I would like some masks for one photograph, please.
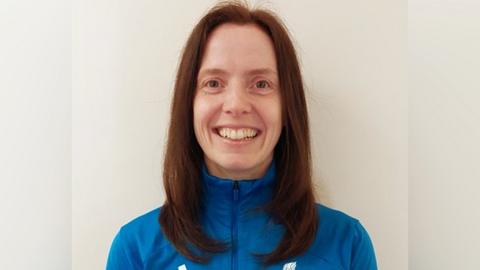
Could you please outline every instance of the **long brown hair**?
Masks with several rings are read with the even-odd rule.
[[[255,24],[268,34],[273,43],[276,57],[283,112],[282,113],[285,124],[274,152],[274,158],[277,165],[277,179],[273,199],[262,208],[286,228],[285,233],[277,248],[270,253],[261,255],[262,261],[268,265],[299,255],[306,251],[314,240],[316,234],[318,223],[314,194],[312,186],[310,141],[307,108],[300,69],[295,50],[287,31],[279,18],[270,11],[259,9],[250,10],[246,4],[231,1],[218,4],[207,13],[193,29],[184,48],[177,74],[171,111],[171,117],[166,148],[163,173],[166,201],[161,210],[159,221],[164,234],[180,253],[191,260],[202,263],[207,262],[212,255],[228,250],[227,244],[211,238],[204,234],[200,223],[202,212],[202,189],[200,179],[200,173],[203,160],[203,152],[196,140],[193,128],[193,102],[197,81],[197,76],[208,36],[218,26],[224,23],[247,24]]]

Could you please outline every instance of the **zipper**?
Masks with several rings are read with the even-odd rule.
[[[238,181],[234,181],[233,186],[233,193],[232,216],[231,237],[232,248],[231,269],[233,270],[237,270],[238,268],[238,223],[237,219],[238,213],[239,188],[239,184]]]

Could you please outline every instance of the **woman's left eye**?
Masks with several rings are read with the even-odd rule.
[[[262,88],[260,89],[266,88],[270,86],[268,82],[265,80],[259,80],[261,81],[257,81],[255,84],[256,88]]]

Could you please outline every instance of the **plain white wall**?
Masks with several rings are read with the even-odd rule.
[[[478,194],[480,189],[480,87],[479,75],[480,67],[480,2],[473,0],[443,1],[429,0],[416,0],[409,3],[410,111],[410,162],[409,247],[410,269],[415,270],[433,269],[440,270],[463,269],[473,270],[480,269],[480,198]]]
[[[126,1],[86,0],[75,2],[73,9],[73,34],[72,45],[73,77],[72,137],[73,269],[103,269],[112,237],[123,223],[162,204],[161,167],[164,138],[168,120],[170,99],[178,58],[191,28],[214,1]],[[325,203],[360,219],[367,228],[374,242],[381,269],[407,269],[408,131],[408,101],[406,81],[406,3],[400,0],[350,1],[272,1],[264,6],[274,9],[283,17],[293,36],[300,56],[308,93],[317,182]]]
[[[1,0],[0,6],[0,209],[0,270],[63,270],[71,268],[71,95],[71,63],[70,50],[71,44],[70,31],[71,27],[70,2],[58,0],[37,1],[33,0]]]

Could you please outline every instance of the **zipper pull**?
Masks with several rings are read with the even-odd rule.
[[[234,201],[237,201],[238,200],[239,186],[239,185],[238,181],[234,181],[233,188],[233,197]]]

